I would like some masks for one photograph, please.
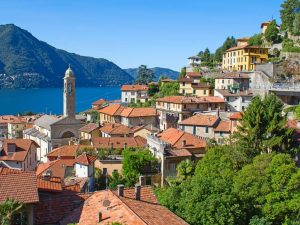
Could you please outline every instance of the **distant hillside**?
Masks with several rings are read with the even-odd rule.
[[[166,68],[156,67],[152,68],[149,68],[155,73],[156,77],[156,81],[162,76],[166,76],[172,79],[177,79],[179,75],[179,72]],[[127,73],[131,75],[134,79],[137,77],[138,68],[130,68],[128,69],[124,69]]]
[[[134,80],[129,74],[113,63],[105,59],[88,57],[82,56],[52,47],[48,44],[37,39],[27,31],[20,28],[14,25],[11,24],[7,25],[0,25],[0,88],[20,88],[43,87],[61,87],[64,73],[70,63],[75,74],[77,86],[117,86],[126,83],[130,83]]]

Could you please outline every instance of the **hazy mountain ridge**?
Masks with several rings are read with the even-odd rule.
[[[156,67],[152,68],[149,68],[155,73],[156,77],[155,79],[156,81],[162,76],[166,76],[172,79],[177,79],[179,74],[179,72],[166,68]],[[124,69],[127,73],[131,75],[135,80],[136,76],[137,78],[138,68],[127,68],[129,69]]]
[[[62,87],[62,78],[67,67],[70,63],[76,76],[76,86],[116,86],[133,82],[133,78],[129,74],[113,63],[103,58],[95,58],[79,55],[55,48],[45,42],[39,40],[27,31],[20,28],[14,25],[0,25],[0,88],[20,88],[43,87]]]

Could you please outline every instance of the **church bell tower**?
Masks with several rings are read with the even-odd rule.
[[[75,117],[75,79],[74,74],[69,64],[69,68],[66,70],[64,78],[64,84],[63,103],[63,111],[64,117],[76,118]]]

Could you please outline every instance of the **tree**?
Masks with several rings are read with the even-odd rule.
[[[157,96],[158,97],[163,97],[167,96],[178,95],[179,91],[179,83],[177,82],[171,82],[164,84],[159,86],[159,92]]]
[[[13,199],[6,199],[6,201],[2,203],[0,203],[0,221],[2,225],[9,225],[19,223],[21,223],[20,218],[18,215],[20,215],[20,214],[24,208],[24,205],[21,203]]]
[[[225,51],[232,47],[236,46],[236,40],[233,36],[231,37],[227,37],[227,38],[224,42],[222,46],[217,49],[215,53],[215,61],[220,62],[222,62],[223,55]]]
[[[233,140],[237,140],[235,143],[239,145],[241,149],[243,149],[249,157],[253,157],[260,153],[267,152],[269,153],[274,151],[277,152],[287,152],[291,154],[294,154],[296,150],[296,146],[292,139],[293,130],[289,128],[286,128],[286,116],[282,116],[283,104],[275,95],[271,94],[262,99],[258,96],[254,97],[244,113],[241,122],[240,126],[237,127],[237,131],[233,135]]]
[[[186,75],[186,67],[183,67],[181,70],[180,75],[179,73],[179,78],[184,78]]]
[[[255,157],[252,163],[243,167],[241,171],[239,171],[234,180],[234,191],[238,196],[242,205],[247,213],[248,217],[252,217],[250,224],[284,224],[289,218],[289,222],[295,222],[300,220],[300,206],[299,202],[300,198],[300,171],[296,166],[290,155],[286,154],[262,154]]]
[[[138,72],[137,77],[135,81],[136,84],[146,84],[146,85],[153,81],[155,77],[155,76],[154,72],[150,69],[148,69],[146,65],[142,65],[138,68]]]
[[[154,84],[152,83],[147,86],[149,87],[148,94],[149,96],[153,96],[155,94],[159,91],[159,86],[156,84]]]
[[[251,45],[257,46],[261,46],[263,42],[262,39],[262,34],[257,34],[253,35],[248,41],[248,44]]]
[[[178,164],[176,169],[177,171],[177,177],[180,181],[187,180],[189,178],[191,178],[194,173],[195,167],[195,165],[189,160],[186,160],[182,161]]]
[[[281,14],[281,22],[282,22],[281,26],[281,30],[292,32],[293,30],[293,25],[296,15],[297,9],[299,9],[300,5],[300,1],[298,0],[284,0],[286,1],[282,4],[281,5],[280,16]]]
[[[266,30],[264,35],[265,35],[266,40],[273,43],[277,41],[279,37],[278,35],[279,33],[279,29],[278,31],[277,25],[275,20],[273,20],[268,26]]]
[[[297,13],[295,16],[295,18],[293,24],[293,34],[296,35],[300,35],[300,13]]]
[[[109,177],[109,188],[112,189],[116,189],[117,187],[117,185],[122,184],[126,183],[125,182],[121,175],[117,172],[119,171],[113,171],[112,175],[113,176]]]
[[[156,168],[157,163],[157,159],[153,157],[149,151],[150,150],[135,150],[137,151],[127,149],[123,151],[123,160],[122,173],[123,177],[125,180],[125,184],[128,188],[129,187],[133,186],[137,181],[139,176],[143,173],[146,168],[152,170]]]

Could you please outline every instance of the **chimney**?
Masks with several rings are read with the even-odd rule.
[[[102,212],[99,212],[98,215],[98,222],[100,223],[102,220]]]
[[[185,147],[186,145],[186,140],[182,140],[182,147]]]
[[[136,200],[140,200],[141,198],[141,185],[137,184],[135,186],[135,198]]]
[[[146,184],[146,177],[144,176],[139,176],[139,183],[142,187],[143,186]]]
[[[124,185],[122,184],[118,185],[117,186],[117,195],[120,197],[124,197]]]

